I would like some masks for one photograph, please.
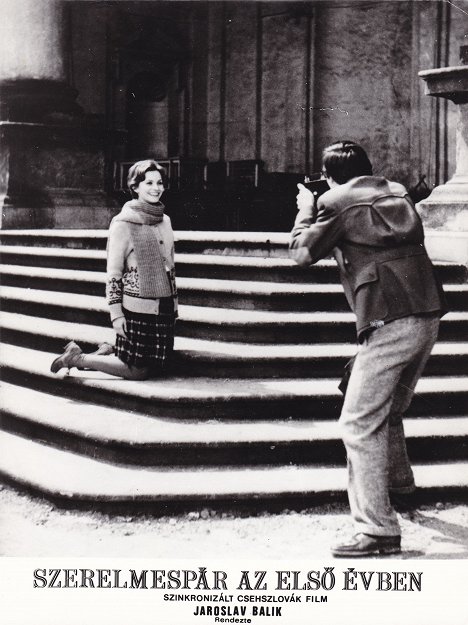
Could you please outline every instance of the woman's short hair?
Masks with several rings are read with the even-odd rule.
[[[325,174],[330,177],[340,185],[355,177],[360,176],[373,175],[372,165],[364,149],[355,142],[346,140],[334,143],[328,146],[323,150],[322,157],[322,166]]]
[[[133,164],[128,171],[127,182],[128,187],[132,196],[135,196],[134,188],[138,186],[145,178],[147,171],[159,171],[164,187],[167,188],[167,175],[165,169],[158,163],[154,160],[149,159],[147,160],[139,161]]]

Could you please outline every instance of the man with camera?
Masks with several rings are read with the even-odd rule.
[[[440,317],[445,311],[445,300],[424,246],[424,235],[421,221],[405,187],[398,183],[373,175],[372,166],[364,149],[352,141],[339,141],[324,149],[322,173],[331,188],[315,201],[313,193],[303,185],[298,185],[297,205],[299,211],[291,235],[290,256],[302,266],[308,266],[333,253],[339,266],[341,281],[349,304],[356,316],[356,328],[359,347],[349,381],[339,422],[348,462],[348,498],[357,533],[352,539],[334,547],[331,554],[340,557],[395,554],[401,552],[401,533],[397,516],[390,502],[390,493],[407,494],[415,490],[414,478],[407,454],[402,417],[410,404],[416,384],[422,373],[437,337]]]

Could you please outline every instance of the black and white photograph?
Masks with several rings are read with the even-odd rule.
[[[467,625],[468,517],[468,0],[0,0],[0,321],[0,620],[7,625],[210,625],[225,623],[292,625]]]

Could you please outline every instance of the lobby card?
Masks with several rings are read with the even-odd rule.
[[[246,555],[245,559],[199,560],[176,558],[169,560],[150,559],[42,558],[1,558],[0,593],[2,619],[10,625],[57,625],[65,622],[69,625],[126,625],[133,622],[142,625],[215,625],[219,623],[273,623],[277,625],[307,625],[313,623],[328,625],[370,625],[377,622],[383,625],[392,625],[397,621],[403,625],[438,625],[442,622],[464,625],[468,622],[468,610],[465,598],[466,562],[393,559],[365,559],[349,561],[279,560],[257,560]]]
[[[0,524],[0,548],[9,555],[0,557],[0,621],[6,625],[212,625],[236,623],[290,625],[468,625],[466,528],[447,522],[436,536],[441,543],[453,541],[457,548],[437,551],[433,556],[405,554],[390,558],[336,559],[309,551],[308,540],[301,544],[302,554],[291,557],[275,533],[275,557],[258,556],[247,544],[234,554],[227,534],[224,553],[194,556],[186,547],[176,550],[171,557],[157,553],[120,556],[118,552],[98,556],[92,550],[77,557],[64,552],[58,556],[25,554],[2,543],[2,528]],[[299,20],[305,3],[330,13],[339,3],[363,12],[363,28],[357,33],[347,33],[347,20],[342,23],[343,34],[329,39],[331,44],[339,47],[341,37],[356,36],[356,56],[360,47],[359,38],[366,34],[365,22],[379,2],[325,0],[315,3],[278,2],[278,10],[271,11],[272,21],[255,35],[273,37],[275,30],[271,24],[293,4],[297,5],[289,18]],[[272,169],[286,166],[284,158],[297,158],[297,142],[284,140],[291,119],[280,119],[277,109],[273,118],[264,120],[255,138],[257,151],[270,150],[274,155]],[[327,131],[317,126],[317,141],[324,139],[332,125],[331,116],[338,114],[334,127],[341,132],[352,130],[352,98],[346,90],[339,99],[316,106],[309,96],[300,103],[310,128],[316,115],[327,115]],[[210,139],[221,134],[221,142],[238,140],[240,145],[252,128],[247,119],[243,134],[233,138],[232,128],[222,134],[212,120],[226,119],[226,109],[220,116],[220,103],[226,96],[226,83],[208,105],[215,109],[209,123]],[[402,5],[411,5],[411,11],[416,14],[416,4],[400,0],[401,11],[398,15],[404,36],[415,36],[414,47],[420,45],[414,34],[417,25],[433,39],[436,26],[446,28],[448,12],[438,14],[444,24],[423,18],[414,27],[413,35],[408,27],[409,14]],[[421,98],[420,113],[414,112],[421,127],[444,114],[454,117],[453,110],[444,113]],[[391,130],[391,147],[399,149],[398,128],[382,127],[374,146],[381,157],[388,148],[387,141]],[[450,23],[460,32],[468,30],[460,25],[466,18],[467,2],[456,1],[432,4],[451,5]],[[429,133],[422,132],[422,137],[412,143],[411,153],[414,160],[431,149]],[[308,149],[307,162],[311,168],[314,163],[314,143],[310,141],[300,149]],[[257,75],[249,78],[256,93],[263,97],[257,83],[262,77],[259,69]],[[93,106],[98,99],[88,84],[86,95]],[[325,93],[328,84],[319,74],[316,82]],[[265,135],[265,127],[274,123],[277,134]],[[289,58],[288,70],[282,76],[293,73],[295,59]],[[417,89],[399,105],[404,111]],[[346,73],[350,55],[345,55],[341,74]],[[274,91],[275,71],[271,70],[269,88]],[[69,2],[76,16],[82,3]],[[183,106],[178,105],[177,115],[186,122]],[[84,76],[75,76],[75,85],[85,85]],[[315,31],[324,38],[328,36],[325,26]],[[398,41],[386,41],[381,47],[398,46]],[[447,153],[454,153],[454,141],[448,142]],[[303,31],[300,36],[310,39],[312,31]],[[383,52],[377,39],[376,57]],[[431,50],[420,58],[428,63]],[[155,140],[161,141],[161,132],[154,131]],[[453,140],[453,122],[447,132]],[[294,98],[290,97],[286,107],[289,111]],[[189,133],[184,126],[180,140]],[[148,3],[135,2],[135,10],[143,5]],[[242,66],[242,57],[236,60],[237,67]],[[194,532],[193,544],[201,538]],[[285,46],[295,43],[285,39]],[[264,533],[269,531],[265,520]]]

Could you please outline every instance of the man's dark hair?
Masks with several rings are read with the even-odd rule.
[[[372,175],[373,172],[372,165],[364,149],[356,143],[351,141],[339,141],[328,146],[323,150],[322,159],[323,173],[330,177],[340,185],[355,177],[360,176]]]

